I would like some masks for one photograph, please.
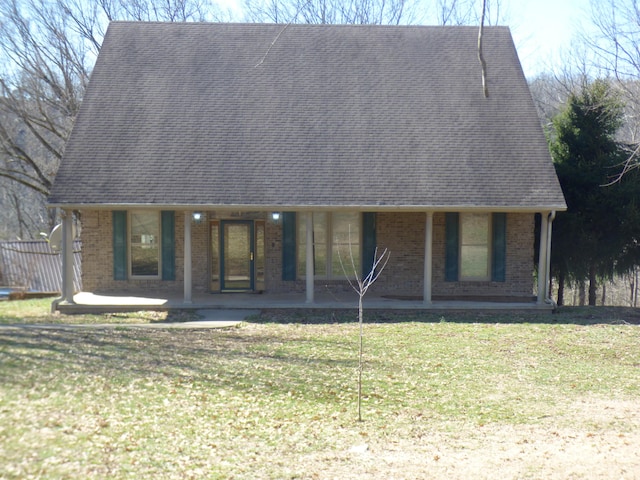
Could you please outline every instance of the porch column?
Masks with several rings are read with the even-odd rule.
[[[547,279],[548,277],[547,271],[548,259],[548,245],[550,240],[549,235],[548,221],[549,217],[549,213],[543,212],[541,215],[540,240],[538,268],[538,283],[537,304],[543,304],[546,298],[546,291],[548,287]]]
[[[423,283],[424,287],[423,296],[423,303],[427,306],[431,305],[432,301],[431,295],[432,293],[432,265],[433,227],[433,212],[427,212],[426,215],[425,238],[424,261],[424,279]]]
[[[306,303],[310,304],[314,302],[314,262],[313,239],[313,213],[309,211],[306,215],[306,289]]]
[[[183,302],[186,304],[192,304],[192,263],[191,240],[191,211],[185,211],[184,216],[184,298]]]
[[[550,301],[551,297],[549,290],[550,283],[551,265],[551,259],[552,237],[552,225],[555,218],[556,212],[552,211],[549,215],[548,220],[547,249],[546,265],[545,274],[545,300]]]
[[[62,227],[62,286],[61,299],[63,303],[73,304],[74,289],[73,280],[73,260],[74,256],[73,249],[73,213],[69,210],[63,210],[62,217],[63,222]]]

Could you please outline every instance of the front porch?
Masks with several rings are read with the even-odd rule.
[[[151,294],[140,292],[127,292],[103,294],[90,292],[79,292],[73,296],[74,303],[62,302],[55,304],[54,308],[64,314],[96,313],[145,310],[191,309],[197,310],[206,309],[296,309],[357,310],[358,298],[355,292],[334,293],[328,292],[316,292],[313,302],[308,302],[306,293],[266,293],[260,294],[248,293],[194,294],[190,302],[186,302],[180,293],[170,294]],[[550,303],[538,303],[534,297],[530,299],[523,298],[516,301],[500,301],[496,299],[482,300],[483,299],[452,300],[433,298],[430,304],[425,304],[421,298],[394,298],[372,295],[367,295],[364,299],[364,309],[369,310],[407,310],[431,312],[436,311],[511,311],[552,312],[555,306]]]
[[[308,212],[289,212],[278,223],[269,220],[266,212],[237,213],[209,211],[196,222],[190,209],[181,213],[167,211],[157,212],[162,227],[156,226],[153,238],[161,239],[157,230],[171,233],[158,244],[171,247],[167,256],[158,257],[154,272],[159,275],[142,277],[131,275],[131,260],[126,248],[118,256],[116,253],[121,246],[130,246],[126,235],[127,211],[87,211],[83,213],[83,285],[90,292],[75,294],[71,283],[71,253],[72,228],[70,210],[63,220],[63,301],[56,302],[53,308],[65,312],[141,310],[167,308],[356,309],[358,296],[347,287],[344,280],[337,280],[327,273],[335,266],[327,253],[319,263],[324,268],[316,279],[316,229]],[[446,212],[389,212],[361,213],[359,229],[370,233],[360,235],[362,244],[359,246],[363,266],[374,254],[373,246],[395,251],[384,273],[365,298],[365,308],[383,310],[552,310],[545,286],[548,284],[549,249],[551,218],[542,214],[538,271],[546,273],[538,276],[536,293],[532,292],[533,213],[483,214],[487,221],[486,237],[492,240],[486,246],[484,260],[492,259],[491,265],[487,265],[485,278],[460,279],[456,271],[451,279],[447,260],[460,255],[459,241],[449,242],[448,218],[455,216]],[[226,226],[248,225],[249,250],[244,249],[246,271],[225,273],[228,265],[236,265],[223,253],[229,245],[244,245],[241,241],[226,242]],[[227,284],[242,273],[247,285]],[[502,224],[501,236],[495,238],[494,228],[488,225]],[[220,292],[221,290],[254,290],[255,293]],[[493,270],[501,272],[500,279],[492,274]],[[457,215],[453,218],[455,227],[459,225]],[[458,266],[458,260],[452,260],[451,265]],[[172,219],[166,226],[165,217]],[[456,255],[451,255],[450,243]],[[366,243],[363,237],[374,240]]]

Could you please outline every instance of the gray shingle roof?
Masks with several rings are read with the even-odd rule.
[[[365,207],[537,209],[563,209],[565,204],[535,108],[507,27],[486,27],[483,41],[488,70],[489,98],[483,97],[475,27],[371,26],[228,24],[174,24],[114,22],[109,28],[51,194],[50,203],[58,205],[119,204],[249,206],[259,208],[360,206]]]

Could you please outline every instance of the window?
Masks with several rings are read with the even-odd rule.
[[[297,232],[298,246],[297,253],[298,277],[304,277],[306,270],[306,223],[307,215],[313,215],[313,237],[314,271],[316,278],[335,279],[344,278],[344,270],[351,274],[353,269],[351,262],[352,257],[358,275],[361,269],[361,228],[360,214],[353,212],[317,212],[315,213],[301,213],[297,216],[298,220]]]
[[[445,214],[445,281],[452,282],[461,280],[470,281],[485,281],[506,282],[507,222],[507,217],[505,213],[463,213],[451,212]]]
[[[490,214],[462,213],[460,216],[460,276],[462,280],[488,280],[490,276]]]
[[[130,273],[131,277],[140,277],[155,278],[160,275],[160,216],[159,212],[131,212],[129,217],[130,227]]]

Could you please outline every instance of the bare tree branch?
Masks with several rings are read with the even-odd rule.
[[[482,11],[479,30],[478,39],[478,58],[481,65],[482,75],[482,81],[483,93],[486,99],[489,97],[489,94],[487,82],[487,65],[483,55],[482,44],[484,23],[485,19],[486,5],[486,0],[483,0],[482,7]]]

